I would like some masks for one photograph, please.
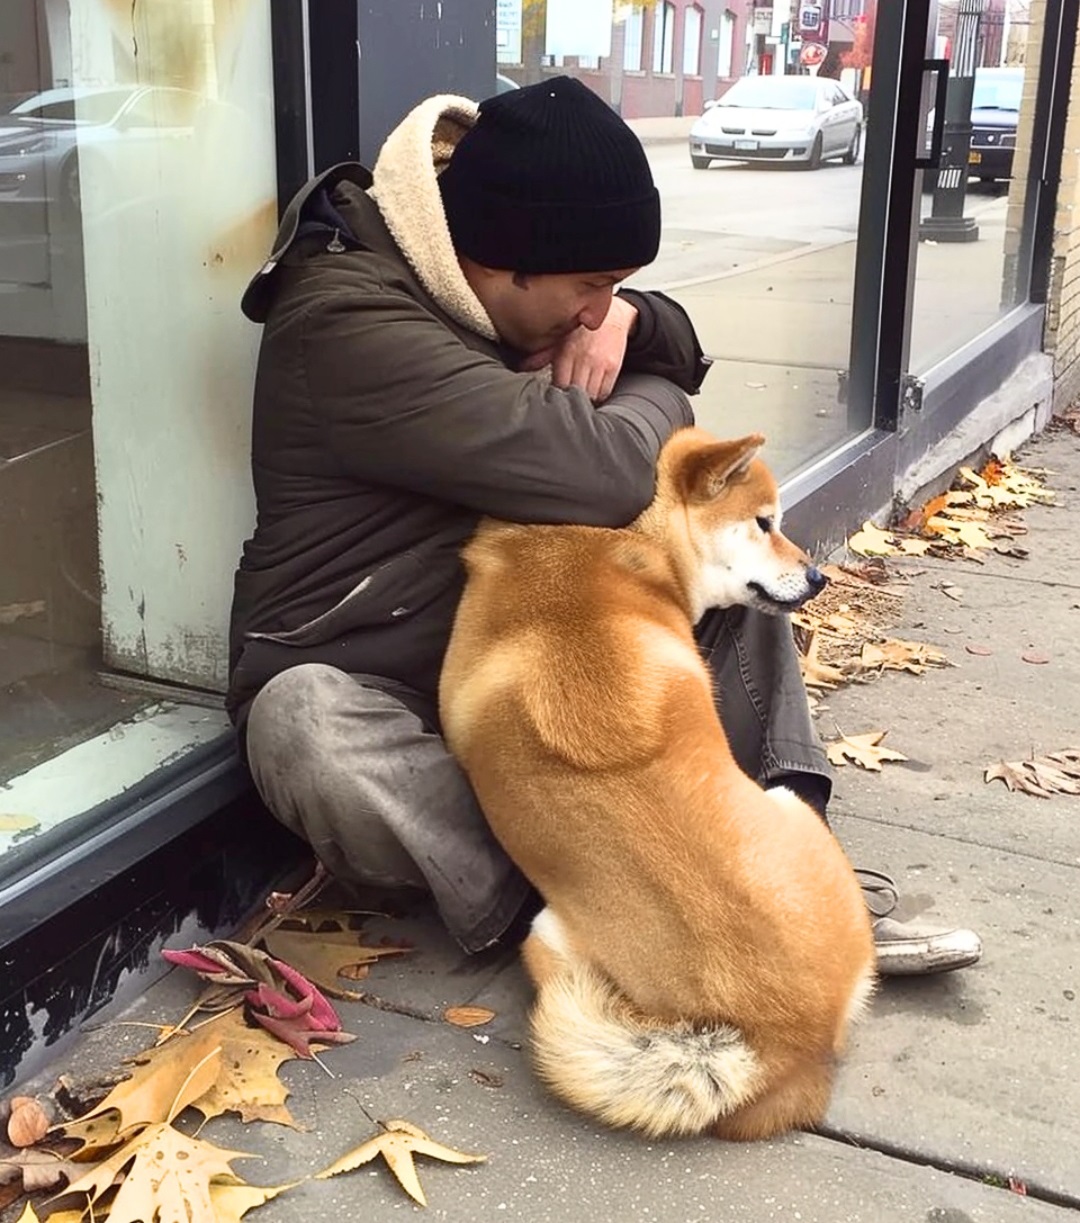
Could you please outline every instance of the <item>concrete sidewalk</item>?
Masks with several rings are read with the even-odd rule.
[[[975,968],[942,977],[884,983],[841,1071],[828,1122],[821,1130],[746,1147],[709,1140],[651,1142],[601,1129],[560,1107],[537,1085],[522,1048],[529,993],[513,949],[467,958],[456,949],[424,906],[391,920],[370,919],[369,933],[412,940],[413,954],[377,964],[364,984],[384,1005],[339,1004],[345,1027],[360,1039],[324,1055],[334,1079],[311,1063],[291,1062],[283,1072],[302,1131],[216,1119],[202,1133],[216,1143],[264,1157],[236,1167],[253,1183],[275,1184],[311,1174],[376,1132],[371,1118],[407,1118],[442,1143],[489,1156],[487,1164],[462,1168],[420,1159],[431,1219],[593,1221],[872,1223],[1066,1223],[1080,1208],[1080,930],[1075,901],[1080,874],[1080,798],[1033,799],[982,781],[988,763],[1080,744],[1080,583],[1074,562],[1080,527],[1080,439],[1063,429],[1032,440],[1021,457],[1027,465],[1047,468],[1058,504],[1024,511],[1026,561],[989,553],[983,563],[921,559],[896,563],[907,590],[896,634],[943,647],[955,666],[918,676],[894,674],[831,694],[819,721],[823,735],[889,730],[888,742],[911,758],[874,776],[847,766],[838,773],[835,830],[857,864],[893,873],[904,894],[903,910],[974,926],[985,939],[985,959]],[[417,1212],[380,1162],[330,1181],[307,1181],[248,1216],[266,1223],[405,1217]],[[109,1025],[82,1037],[54,1071],[109,1065],[148,1043],[145,1029]],[[192,977],[176,970],[152,989],[126,1019],[176,1021],[197,991]],[[488,1006],[497,1017],[485,1027],[465,1031],[441,1021],[447,1005]],[[940,591],[942,582],[962,588],[959,602]],[[1043,666],[1022,661],[1032,650],[1050,659]],[[633,898],[628,896],[628,931],[634,930]]]

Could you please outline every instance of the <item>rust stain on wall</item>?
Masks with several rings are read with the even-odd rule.
[[[232,60],[237,48],[237,34],[254,0],[98,0],[98,4],[121,46],[129,52],[136,79],[141,83],[179,86],[217,98],[219,78],[229,75]]]
[[[268,256],[277,224],[277,211],[276,200],[269,198],[224,229],[214,238],[205,258],[205,265],[212,271],[241,272],[245,278],[254,274]]]

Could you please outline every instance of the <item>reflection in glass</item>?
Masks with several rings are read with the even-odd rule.
[[[924,170],[909,368],[919,375],[979,335],[1027,296],[1026,271],[1018,260],[1025,222],[1027,156],[1018,154],[1018,141],[1026,131],[1029,142],[1035,91],[1036,57],[1027,62],[1025,42],[1003,37],[995,6],[982,0],[963,0],[955,7],[941,9],[937,33],[939,49],[952,51],[941,171]],[[1023,32],[1034,38],[1038,27]]]
[[[4,0],[0,9],[0,777],[21,826],[0,829],[0,878],[6,850],[132,785],[163,761],[220,732],[225,719],[207,695],[155,705],[145,678],[214,689],[225,676],[227,611],[234,556],[251,520],[246,423],[257,334],[238,312],[239,292],[265,256],[276,219],[269,9],[263,0],[143,1],[136,7],[107,0]]]
[[[818,28],[823,56],[813,68],[802,65],[788,7],[755,7],[741,0],[710,6],[688,0],[658,0],[610,5],[610,0],[498,0],[498,71],[524,85],[563,71],[578,76],[612,105],[642,136],[662,201],[664,229],[659,259],[632,279],[631,286],[664,289],[688,309],[714,366],[694,407],[701,424],[725,436],[760,429],[768,435],[768,460],[781,475],[790,475],[868,424],[868,406],[842,403],[852,332],[852,298],[862,176],[861,155],[869,74],[873,0],[844,0],[826,29]],[[697,122],[716,127],[695,149],[691,132]],[[601,40],[594,18],[601,10],[607,23]]]

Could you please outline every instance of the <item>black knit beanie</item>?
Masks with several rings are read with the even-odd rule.
[[[576,79],[561,76],[484,100],[475,125],[460,139],[438,181],[455,251],[487,267],[535,274],[608,271],[647,265],[657,256],[660,237],[660,202],[643,148],[631,129],[593,92]]]

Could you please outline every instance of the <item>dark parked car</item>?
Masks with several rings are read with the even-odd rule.
[[[974,84],[971,115],[972,133],[968,163],[970,176],[986,183],[1011,179],[1024,75],[1023,67],[977,68]],[[936,187],[937,172],[929,169],[924,175],[923,190],[930,191]],[[928,138],[935,114],[932,110],[928,118]]]
[[[986,182],[1011,179],[1024,74],[1023,68],[1003,67],[976,69],[972,110],[972,137],[969,158],[970,175]]]

